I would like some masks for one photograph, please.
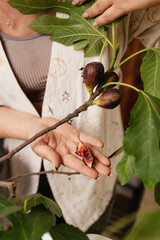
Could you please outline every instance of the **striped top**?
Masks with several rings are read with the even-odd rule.
[[[0,32],[0,35],[4,49],[13,72],[19,84],[26,95],[32,103],[37,102],[42,102],[44,95],[45,91],[46,83],[49,67],[51,52],[52,41],[50,40],[50,36],[37,34],[31,36],[23,37],[14,37]]]

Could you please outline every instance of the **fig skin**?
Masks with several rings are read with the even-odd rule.
[[[104,81],[104,84],[115,82],[118,82],[119,80],[119,75],[118,77],[117,73],[113,72],[111,72],[107,78],[105,83]],[[117,85],[115,84],[111,85],[107,86],[109,87],[104,88],[104,91],[110,88],[112,88]]]
[[[85,164],[86,165],[91,168],[92,168],[95,161],[95,159],[90,148],[81,142],[80,141],[77,145],[76,154],[81,157],[82,157],[82,159]]]
[[[100,84],[103,79],[104,71],[104,67],[102,63],[98,62],[90,62],[92,63],[88,63],[85,67],[83,71],[83,79],[87,89],[90,94],[93,94],[93,90],[96,85]]]
[[[94,104],[100,107],[108,109],[112,109],[116,107],[120,104],[122,97],[122,92],[118,89],[114,88],[110,88],[108,89],[101,94],[99,98],[93,101],[93,105]]]

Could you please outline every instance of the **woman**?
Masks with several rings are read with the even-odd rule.
[[[9,5],[6,0],[3,0],[0,9],[0,27],[1,33],[0,60],[0,137],[4,139],[3,144],[5,151],[10,151],[24,141],[43,129],[54,124],[57,120],[62,118],[86,101],[89,97],[82,80],[80,68],[85,66],[88,62],[95,61],[99,61],[99,56],[87,58],[83,58],[83,51],[74,51],[73,46],[66,47],[54,42],[49,41],[49,36],[39,35],[27,28],[28,24],[39,15],[33,15],[26,16],[20,13]],[[21,151],[11,159],[7,166],[9,166],[9,175],[12,176],[25,172],[35,172],[42,169],[42,162],[45,170],[55,169],[59,169],[64,172],[73,170],[83,174],[71,176],[54,174],[47,175],[50,187],[55,199],[62,209],[64,218],[67,222],[76,226],[85,231],[102,215],[109,203],[112,197],[116,179],[117,178],[115,168],[116,164],[120,157],[112,162],[112,178],[107,177],[110,173],[110,160],[105,156],[110,154],[122,145],[123,130],[121,122],[120,112],[118,107],[111,111],[107,111],[92,105],[86,112],[81,113],[79,117],[59,127],[55,130],[39,138],[32,144]],[[157,29],[158,25],[147,20],[146,12],[142,11],[131,15],[122,22],[116,32],[116,38],[120,45],[120,52],[118,58],[118,62],[123,55],[129,41],[134,37],[143,37],[152,29]],[[96,160],[93,168],[89,168],[82,163],[75,154],[77,142],[81,141],[91,146]],[[17,195],[30,194],[38,191],[39,183],[39,175],[20,179],[17,186]],[[112,57],[109,47],[106,47],[103,59],[103,62],[106,69],[110,64]],[[152,47],[157,40],[157,47],[159,44],[159,39],[156,32],[152,37],[152,42],[145,37],[143,42],[147,39],[147,44]],[[136,26],[133,23],[138,15],[139,19]],[[6,170],[5,166],[1,175],[2,177]],[[97,148],[103,148],[103,152],[97,150]],[[99,174],[99,180],[96,180]]]

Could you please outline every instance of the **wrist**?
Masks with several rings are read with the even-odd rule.
[[[58,120],[54,118],[48,117],[41,118],[39,117],[33,117],[35,116],[31,117],[29,121],[28,121],[29,123],[26,129],[27,139],[31,138],[32,137],[36,134],[44,129],[53,125],[57,122],[58,122]]]
[[[36,116],[29,116],[28,119],[28,124],[26,126],[25,132],[26,140],[27,140],[43,129],[46,127],[43,123],[41,118]]]

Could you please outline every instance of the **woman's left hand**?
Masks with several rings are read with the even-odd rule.
[[[46,134],[40,137],[31,144],[32,149],[36,154],[52,163],[55,169],[59,168],[61,164],[91,178],[97,178],[99,174],[103,174],[107,176],[110,175],[111,168],[110,166],[111,162],[106,156],[95,148],[103,148],[103,142],[96,138],[87,134],[81,132],[77,129],[67,123],[65,123],[54,130],[49,132]],[[86,166],[80,158],[76,154],[77,142],[82,142],[90,147],[95,158],[95,162],[92,168]],[[38,132],[47,127],[54,125],[58,120],[49,117],[47,118],[41,118],[38,124],[37,120],[29,129],[28,136],[28,139]]]

